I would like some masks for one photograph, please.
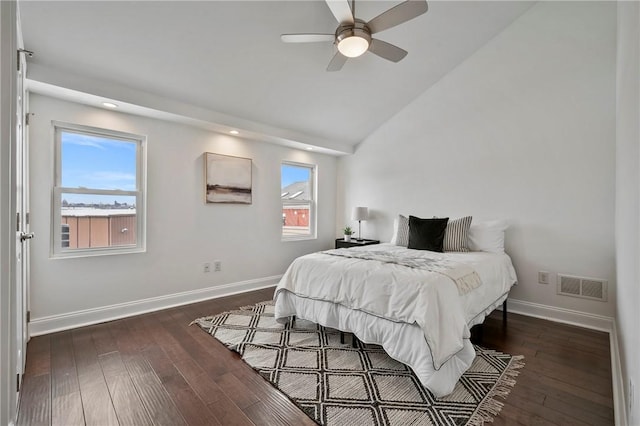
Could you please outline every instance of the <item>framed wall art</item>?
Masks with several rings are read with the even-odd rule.
[[[248,204],[252,204],[252,160],[248,158],[237,157],[207,152],[204,153],[205,165],[205,197],[206,203],[227,203]]]

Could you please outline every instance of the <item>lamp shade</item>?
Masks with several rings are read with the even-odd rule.
[[[352,215],[351,219],[354,220],[360,221],[365,220],[367,220],[369,216],[369,212],[367,207],[354,207],[352,211]]]

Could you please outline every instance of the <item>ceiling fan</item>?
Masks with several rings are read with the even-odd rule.
[[[339,71],[349,58],[355,58],[369,51],[383,58],[393,62],[398,62],[404,58],[408,52],[396,46],[378,39],[373,39],[372,35],[387,29],[394,27],[425,13],[429,9],[426,0],[407,0],[384,12],[368,22],[355,18],[355,0],[338,0],[325,0],[329,8],[337,20],[339,24],[334,34],[281,34],[281,40],[286,43],[332,42],[336,45],[338,50],[327,67],[327,71]]]

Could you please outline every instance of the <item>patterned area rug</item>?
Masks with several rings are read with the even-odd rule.
[[[494,397],[506,397],[514,385],[518,369],[524,365],[522,356],[516,356],[476,347],[477,355],[471,367],[462,377],[451,394],[443,398],[435,398],[419,381],[407,366],[390,358],[381,347],[360,342],[353,348],[348,337],[340,344],[340,332],[300,319],[285,326],[275,321],[272,302],[264,302],[211,317],[198,318],[194,322],[239,355],[267,380],[284,393],[318,424],[331,426],[344,425],[458,425],[475,426],[492,421],[504,405]]]

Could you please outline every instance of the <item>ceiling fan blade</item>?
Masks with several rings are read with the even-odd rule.
[[[426,0],[407,0],[386,11],[369,21],[367,25],[372,33],[370,34],[374,34],[401,24],[427,12],[428,6]]]
[[[346,62],[348,58],[347,57],[343,55],[338,51],[334,56],[330,62],[326,70],[330,72],[337,71],[339,71],[343,66]]]
[[[333,42],[335,39],[335,35],[331,34],[281,34],[281,40],[286,43],[298,43],[321,42]]]
[[[386,42],[376,39],[372,39],[371,43],[369,47],[369,51],[383,58],[393,62],[398,62],[406,56],[408,52],[396,46]]]
[[[347,23],[353,24],[354,20],[353,13],[348,0],[325,0],[329,8],[338,22],[338,23],[342,24]]]

